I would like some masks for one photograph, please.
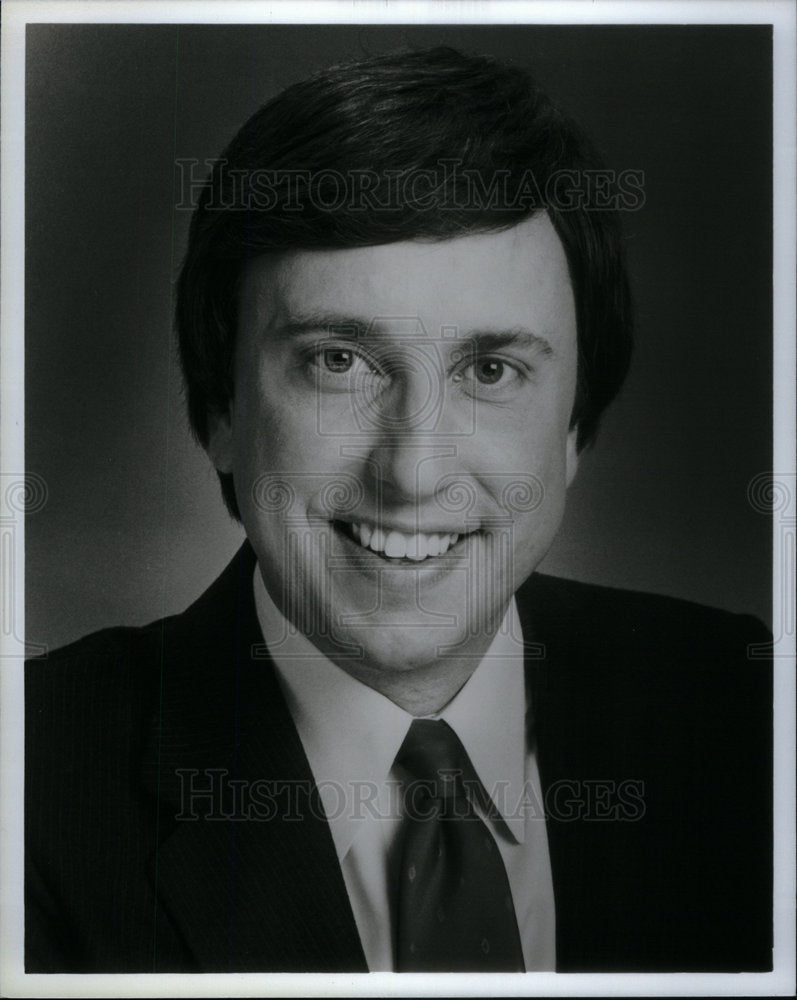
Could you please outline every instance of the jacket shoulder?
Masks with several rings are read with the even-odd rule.
[[[771,634],[761,621],[752,615],[733,612],[666,595],[611,587],[535,573],[520,590],[518,596],[527,615],[532,614],[547,626],[559,630],[576,626],[581,633],[587,632],[607,638],[612,636],[621,641],[643,640],[668,645],[694,644],[703,640],[714,644],[728,642],[734,644],[742,640],[752,645],[769,643]]]
[[[133,671],[141,682],[157,667],[171,619],[165,618],[143,626],[117,626],[102,629],[25,662],[26,698],[34,695],[39,684],[58,685],[59,678],[76,680],[79,676],[86,682],[101,684],[104,676],[112,676],[117,684],[121,672]]]
[[[117,626],[105,628],[88,634],[27,661],[26,666],[34,670],[50,664],[59,664],[76,661],[123,657],[154,640],[154,636],[163,624],[163,621],[156,621],[144,626]]]

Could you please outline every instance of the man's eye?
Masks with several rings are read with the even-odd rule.
[[[464,367],[454,377],[454,381],[464,386],[469,383],[474,389],[480,386],[502,388],[507,388],[513,384],[522,377],[518,369],[498,358],[480,358]]]
[[[339,389],[351,391],[371,385],[373,379],[381,376],[377,366],[360,352],[348,347],[332,346],[314,350],[309,359],[310,367],[330,390]]]

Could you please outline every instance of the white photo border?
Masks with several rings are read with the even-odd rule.
[[[795,5],[789,0],[597,0],[496,0],[492,2],[451,2],[279,0],[266,4],[244,0],[116,0],[91,2],[4,0],[2,26],[2,235],[0,378],[0,449],[4,474],[24,472],[24,250],[25,28],[28,23],[198,23],[549,24],[772,24],[774,41],[774,404],[773,475],[794,487],[795,477],[795,166]],[[23,646],[3,627],[0,666],[0,778],[2,782],[2,832],[0,919],[0,994],[8,996],[346,996],[529,995],[568,996],[793,995],[795,990],[794,599],[794,530],[789,551],[773,524],[773,632],[778,638],[775,674],[775,970],[770,973],[718,974],[594,974],[530,973],[523,975],[308,974],[62,975],[25,974],[23,962]],[[3,615],[13,614],[17,633],[24,635],[24,528],[12,550],[2,550]]]

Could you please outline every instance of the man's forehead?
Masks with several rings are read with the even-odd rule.
[[[566,259],[558,237],[546,216],[539,216],[499,233],[479,233],[442,241],[409,241],[354,248],[291,251],[283,254],[268,254],[251,262],[246,269],[241,296],[242,309],[260,325],[303,332],[307,328],[364,327],[376,336],[389,328],[409,336],[421,326],[444,327],[449,337],[469,336],[473,329],[529,329],[541,336],[552,327],[572,325],[574,310]]]

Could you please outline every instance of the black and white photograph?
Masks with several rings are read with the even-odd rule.
[[[797,491],[794,470],[794,7],[785,3],[272,4],[12,3],[3,25],[3,816],[3,991],[9,994],[275,995],[302,982],[316,995],[793,994],[794,979],[794,564]]]

